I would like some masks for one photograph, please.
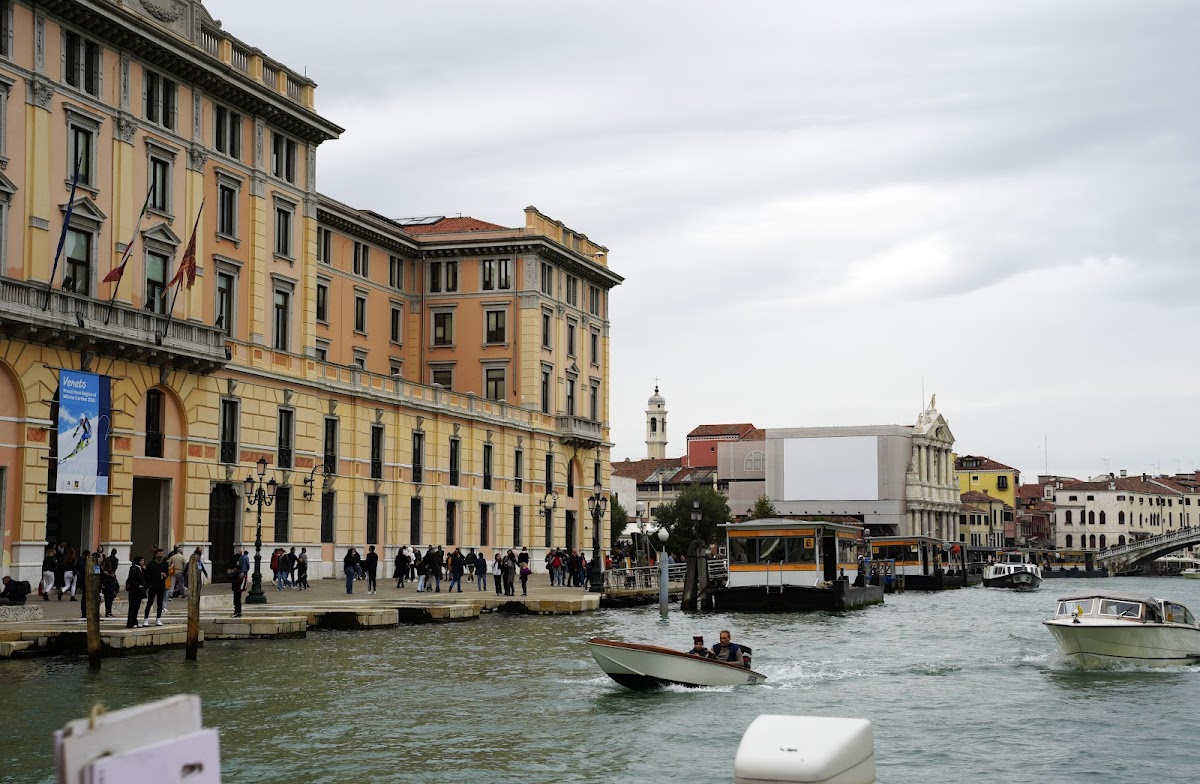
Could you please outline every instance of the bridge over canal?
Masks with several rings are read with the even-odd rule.
[[[1157,558],[1185,547],[1200,544],[1200,527],[1181,529],[1157,536],[1138,540],[1106,549],[1094,556],[1097,565],[1107,569],[1110,574],[1116,574],[1150,562]]]

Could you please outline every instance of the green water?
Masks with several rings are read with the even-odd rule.
[[[468,623],[361,632],[313,632],[304,640],[209,643],[196,663],[186,663],[182,650],[106,661],[98,675],[78,660],[0,661],[0,713],[7,731],[0,747],[0,782],[52,782],[50,733],[100,700],[112,709],[184,691],[202,695],[206,725],[220,727],[225,782],[666,782],[731,782],[735,749],[746,726],[761,712],[865,717],[873,720],[880,782],[1038,781],[1043,782],[1200,781],[1193,755],[1200,669],[1077,671],[1058,658],[1052,637],[1041,626],[1059,593],[1101,587],[1170,596],[1200,610],[1200,580],[1142,579],[1047,581],[1039,592],[1020,594],[981,588],[942,593],[889,596],[886,605],[848,614],[685,616],[677,612],[663,625],[655,608],[545,618],[490,616]],[[582,643],[592,635],[687,649],[693,632],[712,640],[723,627],[755,649],[754,667],[771,679],[764,686],[634,693],[601,675]]]

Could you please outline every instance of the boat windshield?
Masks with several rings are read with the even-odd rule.
[[[1191,612],[1184,606],[1176,603],[1169,602],[1165,603],[1166,619],[1168,623],[1195,625],[1196,621]]]
[[[1101,601],[1100,611],[1100,615],[1113,616],[1134,620],[1140,620],[1142,616],[1142,603],[1112,599],[1105,599]]]
[[[1054,617],[1074,617],[1078,616],[1089,615],[1093,613],[1096,600],[1092,598],[1059,601]]]

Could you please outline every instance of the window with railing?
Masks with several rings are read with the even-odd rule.
[[[161,391],[152,389],[146,393],[145,446],[145,457],[163,458],[162,408],[163,396]]]
[[[277,468],[293,469],[294,418],[294,411],[287,409],[279,409],[277,420]]]
[[[412,482],[418,484],[423,481],[424,436],[424,432],[412,432]]]
[[[331,417],[326,417],[324,422],[323,457],[323,463],[326,473],[333,475],[337,473],[338,455],[338,419]]]
[[[368,495],[366,500],[367,502],[366,515],[366,543],[369,545],[378,544],[379,538],[379,524],[380,502],[381,497],[378,495]]]
[[[321,499],[321,543],[333,543],[335,540],[335,492],[323,492]]]
[[[291,486],[279,486],[276,491],[274,503],[274,542],[279,543],[288,542],[290,538],[290,512]]]
[[[422,504],[420,498],[412,498],[410,501],[410,544],[415,545],[421,544],[422,512]]]
[[[383,449],[384,429],[382,425],[373,425],[371,429],[371,441],[370,474],[372,479],[383,479]]]
[[[224,398],[221,402],[221,410],[219,431],[220,437],[219,459],[221,463],[228,464],[237,463],[238,441],[239,410],[238,401]]]
[[[461,443],[459,439],[451,439],[449,443],[449,484],[457,487],[460,483],[460,451]]]

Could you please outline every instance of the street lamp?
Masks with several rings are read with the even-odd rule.
[[[553,513],[557,506],[558,496],[556,491],[548,490],[543,499],[539,500],[539,505],[542,509],[546,519],[546,534],[545,539],[547,548],[550,548],[552,543],[552,525]]]
[[[593,519],[593,550],[591,568],[591,575],[589,591],[595,593],[603,593],[603,565],[600,549],[600,532],[601,522],[608,505],[608,499],[602,495],[602,487],[600,481],[596,479],[593,489],[593,495],[588,498],[588,505]]]
[[[263,592],[261,582],[262,510],[264,506],[271,506],[275,498],[277,486],[276,480],[272,478],[264,484],[263,480],[267,464],[265,457],[261,457],[257,462],[257,477],[250,473],[244,481],[244,491],[247,504],[257,508],[257,517],[254,566],[251,589],[245,600],[247,604],[266,604],[267,600]]]

